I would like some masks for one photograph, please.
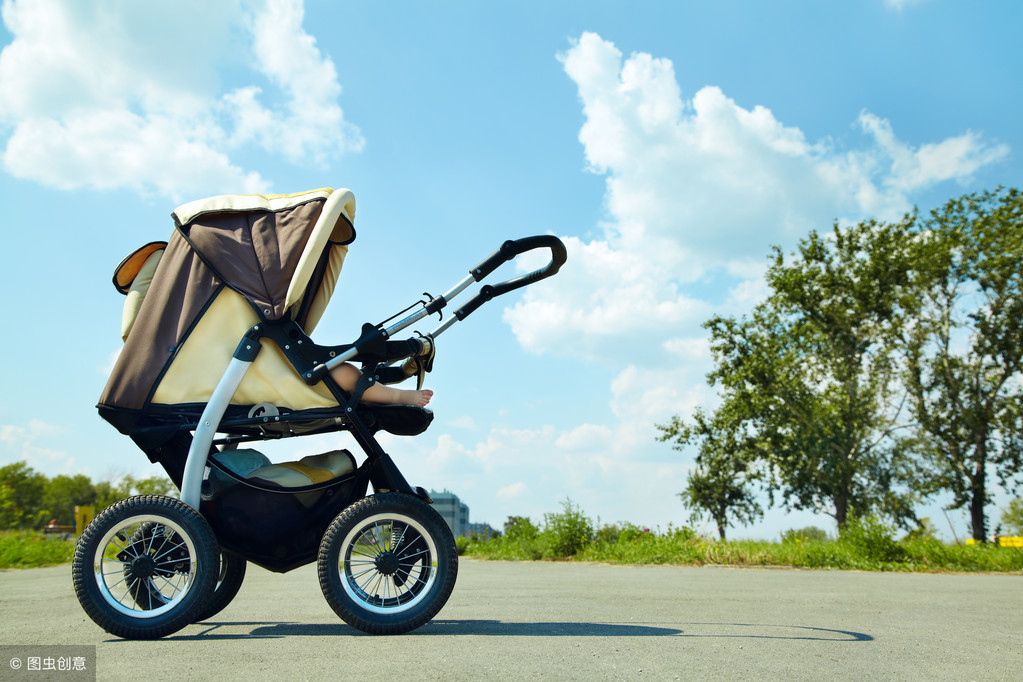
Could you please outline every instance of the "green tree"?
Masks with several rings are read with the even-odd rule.
[[[135,495],[151,494],[162,495],[171,494],[175,489],[174,483],[164,476],[154,476],[141,479],[128,475],[119,481],[105,481],[95,484],[96,496],[96,512],[101,511],[110,505],[122,499]]]
[[[0,468],[0,528],[6,529],[23,528],[40,528],[49,519],[44,519],[46,512],[43,506],[43,499],[47,483],[46,476],[36,472],[24,462],[16,462]]]
[[[73,521],[73,508],[77,505],[95,505],[96,491],[90,479],[82,474],[72,476],[58,475],[48,481],[44,492],[42,504],[46,511],[45,515],[56,520],[59,525],[71,525]]]
[[[906,318],[914,312],[918,298],[913,293],[913,215],[890,225],[871,220],[845,228],[836,225],[826,237],[812,231],[789,260],[777,247],[766,278],[771,294],[748,316],[741,319],[717,317],[707,322],[716,366],[707,378],[720,389],[722,401],[712,418],[704,419],[703,438],[736,441],[738,461],[760,460],[768,493],[792,509],[810,509],[831,515],[841,528],[852,514],[863,516],[877,509],[905,525],[913,520],[914,442],[903,435],[906,415],[897,354]]]
[[[1008,533],[1012,535],[1023,536],[1023,498],[1017,497],[1011,501],[1003,512],[1000,521]]]
[[[698,409],[690,424],[676,416],[667,425],[657,425],[662,432],[661,441],[673,441],[674,449],[682,451],[690,444],[697,444],[696,467],[688,475],[686,488],[679,496],[696,519],[707,517],[714,521],[720,540],[726,540],[726,529],[735,522],[748,525],[764,515],[751,483],[759,479],[756,469],[756,439],[741,431],[742,421],[729,418],[727,405],[712,416]]]
[[[998,190],[956,198],[933,212],[924,225],[926,238],[921,243],[924,305],[909,344],[908,383],[915,415],[928,446],[926,451],[933,470],[932,489],[952,492],[952,508],[969,507],[973,537],[980,542],[986,538],[986,507],[991,501],[989,489],[993,473],[1011,493],[1020,475],[1023,462],[1023,266],[1023,197],[1018,190]]]

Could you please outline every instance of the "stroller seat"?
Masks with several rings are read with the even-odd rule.
[[[306,456],[297,461],[273,463],[261,452],[251,449],[238,449],[222,452],[212,458],[215,463],[248,480],[270,487],[295,488],[324,483],[351,473],[355,470],[355,462],[350,452],[346,450],[337,450],[317,455]]]

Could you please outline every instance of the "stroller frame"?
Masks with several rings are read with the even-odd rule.
[[[176,418],[140,428],[110,408],[103,414],[166,470],[181,491],[180,499],[146,495],[120,501],[100,514],[84,531],[76,548],[72,571],[76,593],[87,614],[108,632],[131,640],[161,637],[220,612],[238,592],[247,560],[281,573],[316,560],[324,597],[339,616],[354,627],[375,634],[404,633],[427,622],[444,606],[457,576],[457,554],[451,533],[423,487],[412,487],[374,435],[382,429],[401,435],[416,435],[428,428],[433,413],[420,407],[368,405],[360,401],[364,391],[375,383],[398,383],[411,374],[394,364],[405,359],[418,360],[418,372],[431,368],[438,336],[491,299],[556,274],[568,255],[558,237],[541,235],[506,242],[443,295],[421,300],[383,323],[363,325],[359,339],[340,346],[318,346],[290,315],[274,318],[264,315],[244,333],[197,420]],[[216,457],[244,443],[348,430],[367,457],[361,465],[348,472],[307,486],[279,488],[244,478]],[[326,386],[338,407],[279,413],[274,405],[262,403],[241,414],[231,401],[262,350],[264,341],[271,341],[306,384]],[[398,340],[394,336],[434,313],[440,314],[450,301],[517,255],[537,249],[549,249],[552,257],[546,267],[495,285],[486,285],[428,335]],[[341,389],[328,373],[350,360],[362,363],[362,374],[351,394]],[[365,496],[370,484],[376,494]]]

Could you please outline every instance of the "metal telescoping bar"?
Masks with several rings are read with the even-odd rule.
[[[209,452],[223,416],[235,392],[252,364],[252,360],[245,360],[234,357],[221,378],[203,412],[194,434],[187,458],[182,479],[181,500],[198,511],[200,505],[202,482]]]
[[[441,309],[448,301],[457,296],[472,284],[475,280],[473,276],[469,275],[454,286],[447,292],[440,297],[441,304],[432,310],[425,306],[417,311],[382,331],[384,337],[389,338],[401,331]],[[329,370],[333,369],[343,363],[356,358],[359,352],[357,348],[353,347],[347,351],[338,355],[324,363],[325,367]]]
[[[431,314],[440,310],[449,302],[476,281],[472,275],[469,275],[436,300],[440,302],[433,310],[433,306],[427,306],[383,331],[388,338],[394,334],[408,327]]]

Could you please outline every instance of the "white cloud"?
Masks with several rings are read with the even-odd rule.
[[[906,193],[933,185],[946,180],[967,178],[983,166],[996,162],[1008,156],[1009,148],[1006,144],[985,145],[978,134],[969,131],[962,135],[936,143],[926,144],[915,150],[897,139],[889,122],[865,111],[859,117],[860,126],[874,138],[883,158],[890,159],[890,173],[883,182],[899,193]]]
[[[23,425],[0,424],[0,464],[8,464],[19,461],[25,461],[29,466],[38,471],[48,472],[57,468],[65,473],[75,469],[75,462],[63,451],[48,447],[47,444],[67,433],[65,428],[33,418]]]
[[[503,487],[497,491],[497,498],[504,500],[513,500],[522,496],[528,492],[528,486],[522,482],[516,482],[516,483]]]
[[[485,521],[498,528],[510,515],[527,516],[539,523],[547,513],[557,511],[557,502],[570,498],[589,515],[599,514],[605,523],[626,520],[650,525],[684,521],[685,514],[680,502],[674,515],[665,512],[664,500],[673,498],[681,489],[688,467],[668,446],[653,443],[653,425],[647,423],[633,433],[632,426],[585,425],[567,430],[550,425],[534,429],[492,428],[483,439],[461,442],[442,432],[431,444],[425,437],[403,440],[400,466],[407,479],[428,487],[453,489],[470,508],[472,521]],[[641,454],[652,442],[657,453],[651,457]]]
[[[638,52],[625,59],[615,45],[592,33],[585,33],[559,59],[577,87],[586,119],[578,135],[591,171],[605,176],[608,220],[599,226],[602,235],[589,241],[568,237],[569,261],[556,278],[527,291],[520,303],[505,311],[505,318],[524,347],[534,352],[577,353],[612,362],[628,347],[631,356],[646,356],[668,338],[701,336],[699,325],[715,313],[743,311],[763,294],[762,275],[770,244],[790,247],[811,228],[826,229],[834,219],[856,219],[866,215],[892,220],[912,207],[911,194],[949,180],[964,181],[979,169],[1008,155],[1006,145],[990,144],[972,132],[915,148],[897,138],[890,122],[864,110],[858,121],[866,147],[841,151],[832,140],[809,141],[800,129],[780,122],[765,105],[743,108],[716,86],[703,87],[688,100],[681,94],[671,61]],[[702,300],[698,284],[710,278],[730,288],[729,300]]]
[[[157,193],[177,199],[220,191],[235,192],[266,191],[270,182],[255,171],[244,169],[230,157],[243,145],[254,144],[293,162],[325,163],[332,155],[362,148],[360,131],[344,119],[338,101],[341,91],[333,61],[319,52],[312,37],[302,29],[303,7],[299,0],[208,3],[198,0],[159,4],[81,3],[70,0],[4,0],[2,16],[14,39],[0,54],[0,124],[10,132],[2,153],[3,168],[13,175],[61,189],[128,189]],[[274,87],[271,94],[247,85],[223,93],[220,83],[231,69],[250,69],[249,78],[266,78]]]

